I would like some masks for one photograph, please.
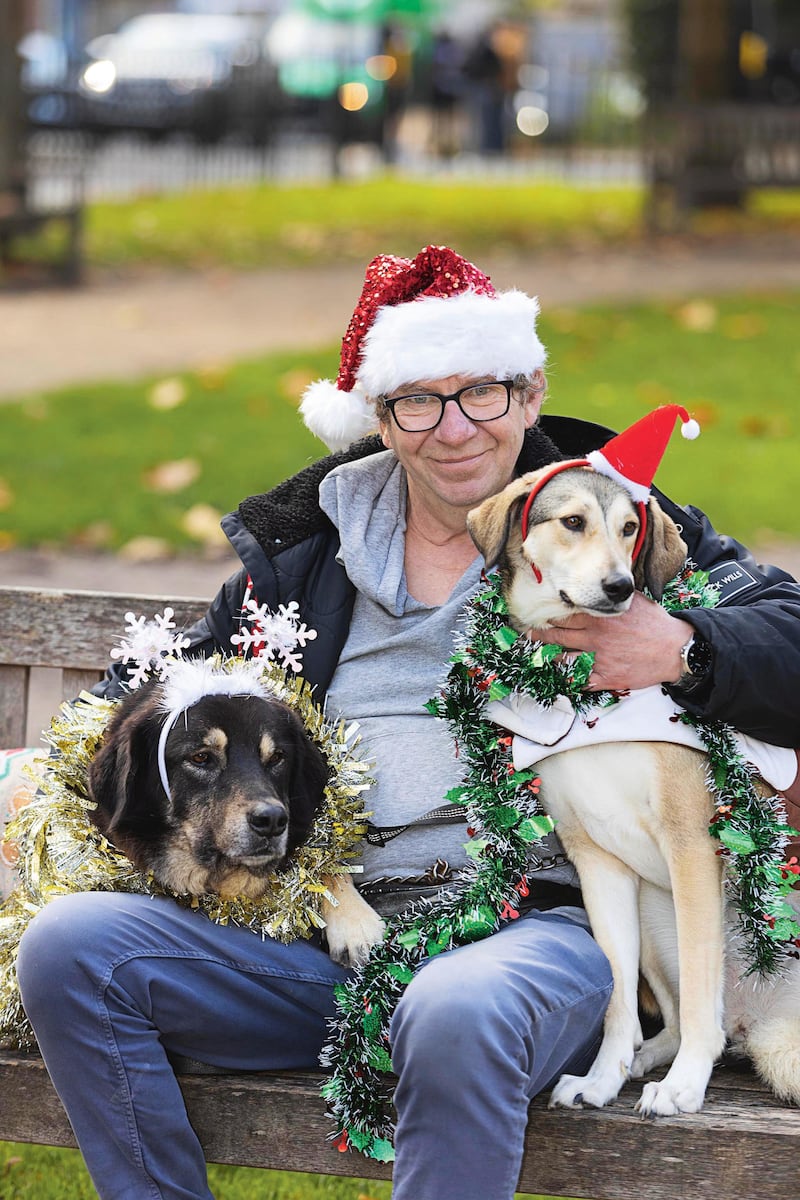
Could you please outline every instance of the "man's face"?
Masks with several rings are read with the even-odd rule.
[[[512,478],[526,429],[537,420],[542,400],[542,391],[537,388],[523,396],[516,388],[512,393],[509,411],[503,416],[487,422],[473,422],[463,414],[455,402],[446,403],[441,421],[434,429],[415,433],[402,431],[389,413],[381,423],[381,434],[384,445],[394,451],[406,471],[412,500],[436,509],[443,505],[467,511],[504,487]],[[441,379],[421,381],[396,389],[389,397],[432,391],[446,396],[471,383],[486,382],[469,376],[456,375]]]

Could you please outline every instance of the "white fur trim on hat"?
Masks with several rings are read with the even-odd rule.
[[[381,307],[363,342],[362,360],[357,373],[358,383],[367,395],[376,397],[409,383],[442,379],[454,375],[501,379],[532,373],[544,364],[547,355],[535,329],[539,306],[537,300],[517,289],[491,296],[469,291],[450,297],[425,297],[399,305]]]
[[[594,470],[621,485],[635,502],[647,503],[650,497],[651,489],[649,485],[637,482],[624,475],[611,465],[599,449],[587,454],[586,458]]]
[[[300,412],[307,427],[333,451],[346,449],[351,443],[377,430],[378,422],[375,407],[359,389],[349,392],[340,391],[332,380],[320,379],[310,385],[305,391],[300,406]]]
[[[604,457],[602,450],[593,450],[587,456],[587,460],[599,475],[606,475],[606,479],[613,479],[615,483],[623,487],[632,500],[646,504],[650,498],[650,488],[648,484],[637,484],[636,480],[629,479],[609,463],[608,458]]]

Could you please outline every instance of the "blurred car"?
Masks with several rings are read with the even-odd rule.
[[[270,136],[271,116],[276,87],[275,74],[263,53],[263,27],[257,18],[172,12],[143,14],[127,21],[116,33],[94,38],[86,48],[88,60],[79,81],[88,125],[95,130],[138,130],[156,137],[182,130],[209,144],[233,132],[261,143]]]
[[[42,30],[32,30],[21,39],[16,48],[20,63],[20,78],[27,122],[34,129],[74,129],[83,127],[83,98],[79,87],[80,65],[70,62],[65,44],[52,34]]]
[[[316,17],[306,12],[289,10],[277,17],[266,35],[265,42],[267,57],[275,66],[280,93],[280,102],[284,118],[302,120],[319,131],[341,138],[353,137],[362,140],[381,140],[387,83],[393,70],[390,59],[382,53],[380,26],[373,22]]]

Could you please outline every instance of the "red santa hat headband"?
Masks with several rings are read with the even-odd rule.
[[[553,476],[563,470],[575,467],[589,467],[621,484],[636,503],[640,518],[640,527],[632,558],[636,560],[644,541],[646,530],[646,508],[655,474],[668,444],[676,419],[680,418],[682,436],[690,440],[698,438],[700,430],[699,425],[682,406],[671,404],[656,409],[610,440],[601,449],[590,452],[585,459],[571,460],[557,464],[539,480],[526,499],[521,518],[523,542],[527,537],[530,511],[535,497]],[[541,582],[541,573],[532,562],[533,575]]]
[[[545,364],[546,352],[535,331],[539,301],[519,291],[497,292],[486,275],[447,246],[427,246],[412,260],[386,255],[378,256],[369,264],[362,293],[343,341],[337,380],[317,380],[304,393],[300,411],[307,426],[332,449],[340,449],[377,428],[374,399],[410,382],[442,379],[451,375],[503,379],[531,373]]]

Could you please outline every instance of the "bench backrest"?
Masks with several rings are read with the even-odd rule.
[[[151,617],[169,605],[175,612],[175,621],[179,628],[189,626],[205,612],[207,600],[177,599],[158,596],[108,594],[88,591],[34,590],[12,587],[0,587],[0,748],[20,747],[30,741],[28,718],[31,701],[33,672],[41,668],[51,669],[54,677],[51,683],[51,716],[62,700],[74,698],[81,690],[97,683],[109,661],[110,650],[124,636],[127,612]]]

